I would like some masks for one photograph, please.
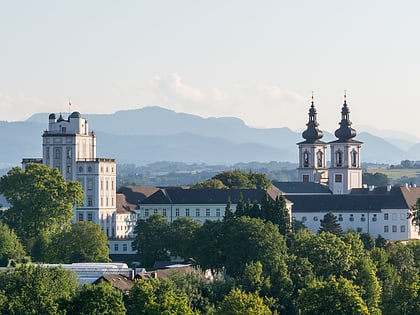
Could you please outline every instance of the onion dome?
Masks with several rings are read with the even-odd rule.
[[[323,133],[318,127],[319,125],[317,121],[317,114],[316,110],[314,106],[313,95],[312,97],[312,101],[311,106],[309,110],[309,120],[307,124],[307,128],[302,134],[303,138],[307,140],[307,142],[314,142],[322,138],[323,137]]]
[[[56,117],[55,113],[51,113],[49,116],[49,120],[55,120],[56,118]]]
[[[76,111],[72,113],[69,117],[69,119],[72,118],[82,118],[81,114],[78,112]]]
[[[349,118],[349,114],[350,112],[346,102],[346,94],[344,97],[344,103],[341,112],[341,122],[339,123],[340,127],[335,131],[335,135],[338,139],[340,141],[344,141],[344,142],[348,141],[356,136],[356,130],[352,128],[351,127],[351,123],[352,124]]]

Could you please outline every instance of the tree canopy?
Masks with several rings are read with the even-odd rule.
[[[245,172],[237,169],[238,170],[226,171],[221,173],[214,176],[210,179],[192,186],[191,188],[217,188],[244,189],[248,188],[259,189],[266,189],[271,186],[271,182],[265,174],[249,172]]]
[[[0,192],[12,206],[4,212],[3,217],[4,221],[12,228],[25,245],[27,251],[31,252],[33,244],[38,236],[49,235],[58,231],[65,226],[70,224],[70,221],[73,216],[73,207],[77,204],[82,204],[83,200],[83,191],[80,183],[76,182],[66,181],[57,168],[52,168],[39,164],[29,163],[24,171],[18,167],[13,168],[4,176],[0,180]]]
[[[24,257],[25,253],[24,249],[21,243],[16,235],[13,230],[12,230],[4,223],[0,221],[0,267],[4,267],[8,265],[10,259],[17,261],[21,260]]]

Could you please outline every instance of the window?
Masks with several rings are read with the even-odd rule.
[[[351,163],[352,167],[357,167],[357,153],[354,149],[351,153]]]
[[[335,174],[335,182],[337,183],[341,183],[342,181],[342,174]]]
[[[49,158],[50,154],[50,149],[48,146],[46,149],[45,156],[46,154],[46,159],[49,159],[50,157]]]
[[[313,219],[314,221],[318,221],[318,217],[316,216],[314,216]]]
[[[361,215],[361,220],[362,222],[366,221],[366,218],[364,214]]]
[[[71,174],[71,165],[67,165],[66,170],[68,174]]]
[[[309,152],[307,151],[306,150],[303,154],[303,166],[305,167],[309,167]]]
[[[393,221],[397,220],[397,213],[392,213],[392,219]]]
[[[92,167],[90,165],[88,168],[88,172],[92,172]]]
[[[392,232],[395,232],[393,233],[397,232],[397,225],[392,225]]]
[[[210,210],[208,207],[206,210],[206,217],[210,217]]]
[[[93,188],[93,178],[92,180],[91,178],[87,180],[87,188],[88,190],[92,190]]]
[[[304,183],[308,183],[309,181],[309,175],[303,175],[303,181]]]
[[[389,227],[390,226],[386,225],[384,227],[384,232],[387,233],[389,232]]]
[[[79,213],[78,216],[78,221],[84,221],[84,217],[83,213]]]
[[[405,232],[405,225],[401,225],[400,228],[400,232]]]
[[[389,220],[389,214],[388,213],[384,213],[384,220]]]
[[[116,251],[117,253],[118,249],[118,244],[114,244],[114,251]]]
[[[302,217],[302,222],[303,222],[307,221],[307,217],[305,216]]]
[[[154,214],[157,214],[158,213],[158,209],[155,208],[154,210]]]
[[[338,222],[339,220],[340,222],[344,220],[343,219],[342,214],[339,214],[338,218]]]
[[[83,172],[83,168],[81,165],[78,169],[80,174],[81,173]]]
[[[145,217],[148,217],[149,215],[149,209],[145,209]]]
[[[341,167],[343,163],[342,159],[343,157],[343,153],[340,151],[336,151],[336,165],[337,167]]]
[[[93,217],[92,213],[88,213],[87,216],[87,221],[92,222],[93,221]]]
[[[68,159],[71,159],[72,155],[71,152],[72,154],[71,148],[67,148],[66,151],[66,155]]]
[[[319,167],[323,167],[323,155],[322,151],[318,151],[317,154],[317,166]]]
[[[167,212],[166,208],[163,208],[162,213],[162,214],[165,218],[167,216]]]
[[[220,217],[220,208],[217,208],[216,211],[216,217]]]
[[[123,244],[123,251],[126,252],[127,250],[127,244]]]
[[[61,157],[61,152],[60,148],[56,148],[55,151],[55,157],[56,159],[60,159]]]
[[[354,217],[353,214],[350,214],[350,218],[349,219],[350,221],[354,221]]]
[[[402,213],[400,215],[400,220],[405,220],[406,218],[406,214]]]
[[[88,196],[87,201],[87,206],[89,207],[93,206],[93,201],[91,196]]]
[[[196,210],[196,217],[199,217],[200,215],[200,210],[198,207]]]
[[[358,233],[360,233],[364,230],[360,227],[359,227],[356,229]]]
[[[175,215],[177,217],[179,217],[179,208],[176,208]]]
[[[377,216],[375,213],[372,218],[372,221],[377,221]]]
[[[190,215],[190,209],[188,208],[186,208],[185,213],[186,217],[189,217]]]

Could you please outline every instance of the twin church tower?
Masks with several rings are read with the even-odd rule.
[[[351,127],[351,122],[349,118],[349,109],[344,95],[344,103],[341,112],[341,117],[340,126],[335,132],[336,140],[327,143],[321,140],[323,136],[323,132],[318,128],[317,115],[313,99],[309,111],[309,118],[306,129],[302,134],[304,141],[298,143],[299,149],[299,157],[298,180],[302,182],[310,182],[328,185],[333,194],[349,194],[352,188],[362,188],[362,172],[360,155],[360,151],[362,142],[353,139],[356,135],[356,130]],[[330,146],[330,165],[327,167],[326,158],[327,144]]]

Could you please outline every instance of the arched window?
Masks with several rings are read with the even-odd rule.
[[[55,157],[56,159],[60,159],[61,157],[61,149],[60,148],[56,148],[55,151]]]
[[[317,166],[319,167],[323,167],[323,155],[322,151],[318,151],[317,154]]]
[[[307,151],[306,150],[303,154],[303,166],[305,167],[309,167],[309,152]]]
[[[343,164],[343,154],[339,149],[338,152],[337,150],[335,154],[336,156],[336,165],[337,167],[341,167]]]
[[[351,163],[352,167],[357,167],[357,159],[358,155],[356,150],[353,150],[351,153]]]

